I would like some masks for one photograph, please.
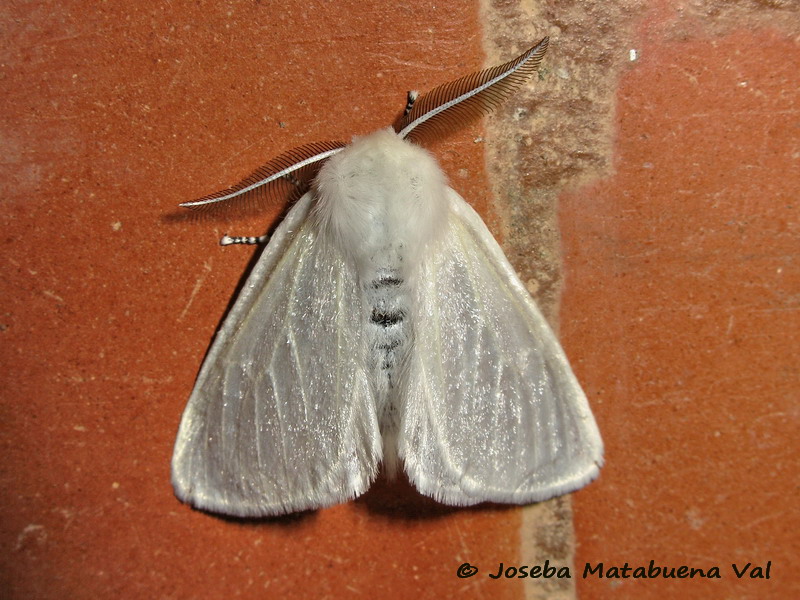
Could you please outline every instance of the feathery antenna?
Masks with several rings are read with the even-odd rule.
[[[348,144],[342,142],[334,141],[307,144],[286,152],[271,160],[235,185],[220,191],[180,205],[194,210],[209,211],[224,207],[226,211],[235,205],[239,209],[258,208],[271,201],[285,201],[289,191],[299,195],[307,190],[313,177],[327,158],[338,152]]]
[[[518,57],[504,64],[471,74],[451,82],[439,86],[410,102],[411,109],[407,110],[395,126],[395,130],[401,138],[418,141],[431,133],[445,133],[477,117],[487,113],[508,97],[537,71],[548,45],[549,38],[545,37],[537,44]]]

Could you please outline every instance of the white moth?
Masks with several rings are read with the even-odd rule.
[[[172,479],[178,498],[198,508],[238,516],[275,515],[332,505],[362,495],[376,477],[381,461],[391,474],[400,465],[418,491],[448,505],[470,505],[482,502],[527,503],[540,501],[578,489],[596,477],[602,461],[602,443],[590,408],[559,343],[481,219],[448,184],[435,159],[413,142],[491,108],[537,71],[548,42],[547,38],[511,62],[450,82],[422,96],[409,95],[409,105],[396,127],[355,139],[351,145],[333,142],[307,145],[275,159],[236,186],[186,205],[205,208],[269,195],[283,181],[307,188],[272,236],[210,348],[182,418],[172,461]],[[226,238],[222,243],[256,243],[262,238]]]

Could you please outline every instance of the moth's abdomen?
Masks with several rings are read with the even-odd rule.
[[[362,284],[364,299],[364,325],[368,347],[369,370],[375,390],[377,412],[381,428],[388,433],[395,428],[398,409],[396,398],[397,382],[404,358],[409,349],[412,329],[410,305],[406,282],[402,270],[390,265],[378,269]]]
[[[393,252],[383,255],[387,260],[382,267],[373,271],[362,283],[364,314],[363,330],[366,338],[368,369],[376,403],[376,409],[383,445],[383,463],[387,473],[392,477],[397,469],[397,442],[402,411],[402,396],[398,382],[412,344],[413,328],[407,278],[395,260],[400,254]]]

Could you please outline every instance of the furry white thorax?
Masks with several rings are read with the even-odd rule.
[[[329,159],[318,175],[315,182],[317,204],[315,214],[321,233],[333,241],[355,264],[363,280],[385,265],[386,261],[397,262],[406,278],[413,275],[414,269],[426,247],[445,229],[447,214],[446,178],[433,157],[423,149],[399,138],[390,128],[354,139],[351,145]]]

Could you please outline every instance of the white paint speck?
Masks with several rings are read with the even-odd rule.
[[[15,546],[15,550],[21,549],[26,539],[33,536],[39,545],[43,544],[47,540],[47,535],[44,529],[44,526],[39,524],[28,524],[18,536]]]

